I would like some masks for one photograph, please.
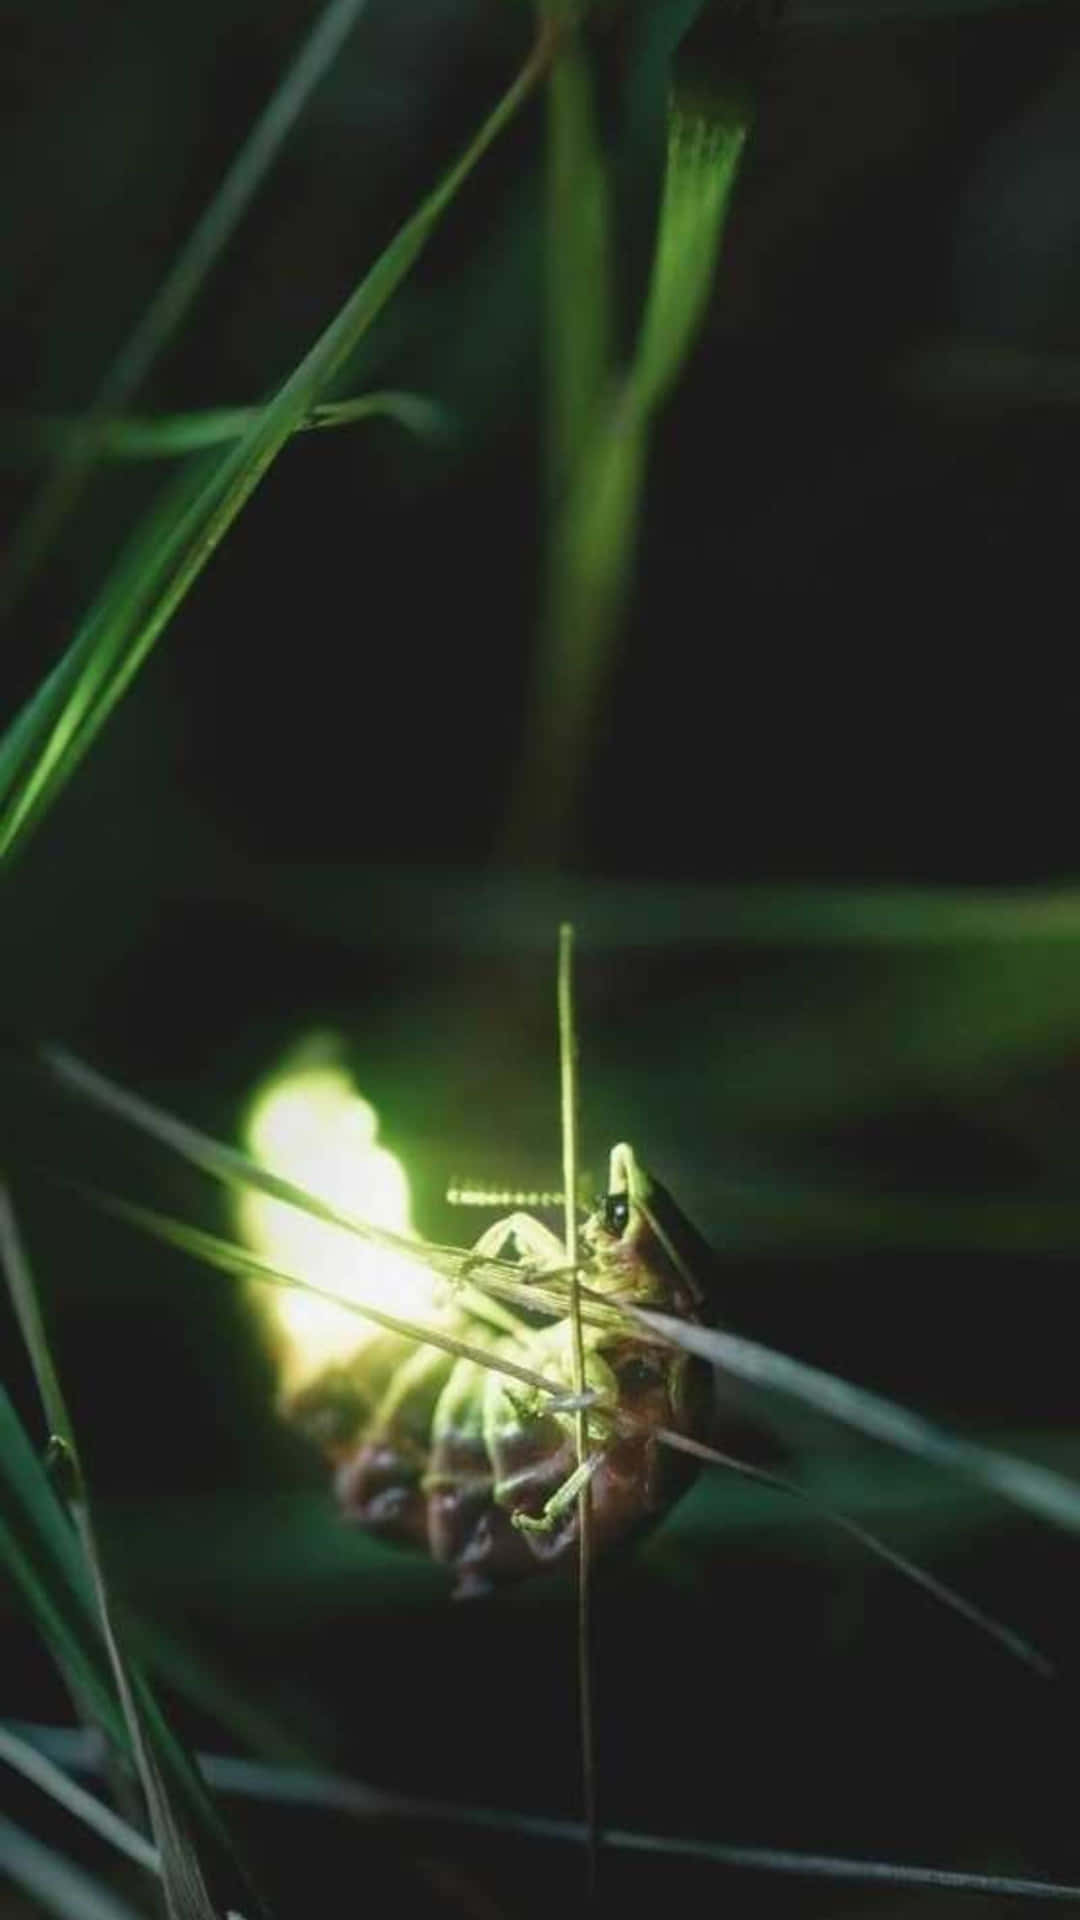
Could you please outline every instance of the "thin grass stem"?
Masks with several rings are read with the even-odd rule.
[[[557,983],[560,1077],[560,1100],[565,1238],[570,1277],[568,1301],[574,1393],[579,1398],[585,1394],[585,1357],[581,1304],[577,1207],[578,1179],[578,1052],[573,989],[573,926],[563,922],[559,932]],[[577,1495],[578,1561],[577,1650],[583,1798],[588,1846],[589,1893],[595,1893],[599,1851],[596,1768],[591,1665],[590,1573],[592,1518],[591,1474],[587,1472],[590,1450],[588,1406],[579,1404],[573,1415],[578,1469],[582,1479]]]

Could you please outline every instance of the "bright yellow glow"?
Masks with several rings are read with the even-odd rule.
[[[377,1140],[377,1114],[341,1066],[322,1062],[284,1068],[257,1092],[245,1121],[244,1142],[249,1153],[270,1171],[349,1213],[405,1237],[413,1237],[408,1182],[402,1163]],[[436,1283],[421,1265],[378,1248],[366,1247],[358,1237],[255,1190],[245,1190],[237,1201],[237,1221],[244,1238],[262,1256],[318,1286],[410,1319],[432,1319]],[[357,1315],[304,1292],[253,1283],[275,1332],[280,1353],[283,1391],[289,1396],[331,1362],[346,1360],[380,1330]]]

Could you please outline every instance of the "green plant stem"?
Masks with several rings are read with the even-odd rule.
[[[559,931],[557,987],[560,1075],[560,1099],[565,1241],[570,1278],[569,1295],[574,1396],[581,1397],[585,1389],[585,1358],[581,1306],[577,1204],[579,1156],[578,1145],[578,1054],[573,987],[573,926],[564,922]],[[599,1847],[591,1662],[590,1586],[592,1517],[591,1504],[591,1475],[586,1471],[590,1455],[588,1409],[578,1406],[574,1415],[577,1462],[582,1479],[576,1498],[578,1525],[578,1588],[577,1641],[583,1799],[588,1849],[590,1895],[596,1887]]]

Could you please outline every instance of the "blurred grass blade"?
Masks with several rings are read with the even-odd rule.
[[[670,111],[668,155],[655,258],[641,333],[629,383],[634,405],[646,414],[660,404],[674,386],[703,321],[715,277],[723,231],[749,127],[746,105],[722,98],[705,107],[676,94]]]
[[[5,423],[4,447],[37,458],[55,456],[92,439],[95,456],[99,461],[136,461],[174,458],[237,440],[256,422],[258,407],[230,407],[156,417],[109,415],[92,427],[82,418],[17,419]],[[447,417],[435,403],[408,392],[377,391],[348,400],[319,403],[297,424],[296,432],[331,430],[371,419],[389,419],[421,437],[433,438],[447,433]]]
[[[557,1817],[411,1797],[375,1788],[360,1780],[328,1771],[278,1767],[232,1755],[204,1754],[199,1759],[207,1778],[223,1793],[285,1807],[318,1808],[358,1819],[385,1821],[395,1819],[445,1824],[577,1845],[587,1841],[583,1823]],[[623,1851],[696,1860],[749,1870],[858,1884],[907,1886],[1075,1904],[1080,1887],[1029,1877],[1009,1876],[763,1847],[746,1847],[687,1836],[606,1828],[604,1846]],[[97,1763],[82,1733],[61,1727],[24,1728],[25,1735],[68,1768],[93,1771]]]
[[[42,1909],[60,1920],[143,1920],[143,1913],[87,1872],[0,1814],[0,1869]]]
[[[367,0],[329,0],[222,180],[214,196],[174,260],[145,313],[107,371],[87,420],[85,440],[68,448],[15,533],[0,582],[0,612],[9,613],[52,544],[69,511],[75,505],[96,456],[96,427],[106,415],[124,408],[185,318],[211,269],[223,251],[312,92],[333,63]]]
[[[511,1359],[504,1351],[478,1347],[432,1325],[397,1316],[352,1298],[336,1290],[313,1283],[296,1269],[276,1264],[242,1246],[129,1201],[105,1194],[88,1195],[110,1212],[210,1266],[228,1274],[267,1282],[273,1286],[300,1290],[327,1301],[385,1330],[466,1360],[558,1398],[565,1394],[565,1385]],[[425,1246],[413,1246],[413,1257],[427,1264]]]
[[[87,1572],[72,1526],[59,1504],[50,1481],[5,1392],[0,1385],[0,1559],[77,1700],[84,1705],[118,1751],[130,1753],[130,1740],[114,1689]]]
[[[1004,10],[1016,13],[1026,10],[1046,12],[1051,17],[1054,9],[1044,0],[786,0],[782,21],[783,26],[798,29],[843,29],[849,27],[902,26],[924,27],[940,24],[948,26],[965,17]]]
[[[169,1920],[218,1920],[239,1895],[247,1902],[252,1892],[231,1851],[223,1825],[190,1761],[171,1733],[144,1680],[122,1649],[96,1538],[74,1432],[66,1410],[49,1349],[36,1290],[7,1191],[0,1188],[0,1253],[49,1424],[67,1454],[73,1485],[69,1505],[83,1555],[100,1628],[146,1800],[161,1869]]]
[[[868,1553],[883,1562],[957,1616],[998,1643],[1007,1652],[1047,1680],[1057,1677],[1053,1663],[1026,1639],[856,1521],[807,1492],[801,1485],[765,1469],[759,1468],[686,1435],[659,1427],[655,1437],[671,1448],[727,1470],[804,1503],[814,1515],[845,1533]]]
[[[595,121],[591,72],[580,32],[570,30],[552,67],[547,86],[546,286],[547,302],[548,467],[551,498],[555,503],[578,463],[613,375],[611,325],[612,283],[610,181]]]
[[[558,860],[587,769],[596,719],[610,678],[618,628],[631,583],[652,420],[676,381],[697,336],[713,283],[724,225],[749,124],[749,106],[735,107],[727,96],[690,105],[680,90],[673,95],[669,110],[667,159],[655,253],[640,339],[630,368],[617,383],[606,380],[587,408],[578,395],[573,406],[578,459],[551,531],[544,627],[532,679],[528,731],[510,813],[506,842],[513,859]],[[575,312],[564,295],[551,307],[562,314],[563,390],[571,392],[567,345]],[[584,344],[574,363],[576,379],[587,362]],[[603,377],[591,347],[593,379]],[[558,411],[569,414],[565,395]],[[591,415],[592,431],[581,432]]]
[[[154,515],[152,537],[141,537],[65,655],[0,744],[0,861],[10,858],[66,782],[220,542],[286,442],[308,416],[423,249],[431,232],[476,164],[531,91],[545,69],[553,48],[543,36],[511,85],[464,152],[394,238],[318,340],[228,453],[170,496],[169,510]]]
[[[816,1411],[926,1461],[964,1473],[1021,1508],[1070,1531],[1080,1531],[1080,1486],[1055,1472],[947,1433],[919,1415],[831,1374],[752,1341],[716,1329],[694,1325],[651,1309],[626,1307],[628,1316],[736,1377],[795,1399]]]
[[[20,1773],[111,1846],[155,1875],[161,1870],[157,1852],[145,1837],[104,1803],[75,1784],[62,1769],[32,1744],[21,1738],[10,1728],[0,1725],[0,1762]]]
[[[215,1179],[236,1189],[255,1189],[356,1236],[365,1243],[410,1260],[454,1283],[464,1280],[521,1303],[523,1283],[520,1266],[456,1249],[408,1239],[353,1215],[275,1173],[238,1150],[225,1145],[111,1081],[59,1047],[42,1049],[44,1065],[67,1087],[96,1106],[166,1146]],[[566,1309],[562,1301],[549,1296],[560,1317]],[[535,1303],[544,1303],[543,1291],[535,1293]],[[544,1274],[548,1283],[559,1276]]]

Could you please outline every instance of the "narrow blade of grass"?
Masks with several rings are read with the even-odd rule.
[[[83,1869],[0,1814],[0,1866],[10,1879],[46,1912],[62,1920],[144,1920],[143,1913]]]
[[[33,458],[51,457],[92,438],[96,458],[101,461],[138,461],[174,458],[240,439],[257,420],[258,407],[227,407],[157,417],[107,416],[91,427],[84,418],[15,420],[6,424],[3,446]],[[295,432],[332,430],[372,419],[389,419],[421,437],[434,438],[447,433],[448,419],[439,407],[420,395],[381,390],[349,400],[319,403],[297,424]]]
[[[216,1920],[241,1897],[246,1905],[254,1894],[233,1856],[223,1825],[192,1765],[168,1727],[144,1679],[123,1648],[96,1537],[74,1432],[63,1400],[49,1348],[37,1291],[6,1190],[0,1190],[0,1254],[48,1420],[69,1459],[73,1483],[69,1504],[97,1614],[100,1630],[145,1796],[161,1868],[169,1920]]]
[[[62,1049],[46,1048],[42,1055],[45,1064],[62,1084],[97,1107],[171,1149],[216,1180],[241,1190],[252,1188],[352,1234],[364,1242],[419,1264],[450,1281],[489,1287],[494,1294],[504,1293],[518,1304],[544,1304],[543,1286],[525,1300],[521,1267],[463,1250],[408,1239],[377,1227],[281,1177],[234,1148],[224,1145],[108,1079]]]
[[[499,1352],[474,1345],[433,1325],[390,1314],[335,1290],[314,1284],[296,1269],[273,1263],[233,1242],[175,1220],[146,1207],[109,1195],[87,1195],[107,1210],[202,1262],[227,1274],[254,1279],[275,1286],[302,1291],[325,1300],[387,1331],[438,1349],[539,1390],[557,1399],[565,1396],[565,1383],[553,1380]],[[413,1245],[413,1258],[422,1260],[428,1249]]]
[[[0,610],[9,614],[52,544],[90,474],[96,454],[95,428],[109,413],[124,408],[177,331],[268,172],[308,98],[333,63],[367,0],[329,0],[222,180],[214,196],[175,259],[145,313],[107,371],[86,423],[87,433],[80,443],[66,448],[15,533],[0,583]]]
[[[103,597],[55,669],[0,745],[0,862],[9,859],[60,792],[177,609],[286,442],[308,416],[423,249],[430,234],[472,170],[535,86],[551,58],[552,39],[545,35],[457,162],[400,230],[318,340],[229,451],[207,470],[200,468],[190,488],[171,498],[169,511],[155,515],[153,537],[139,541],[136,555]]]
[[[87,1572],[73,1529],[5,1391],[0,1386],[0,1561],[50,1650],[73,1695],[92,1716],[118,1752],[130,1753],[130,1744],[104,1650]]]
[[[547,262],[546,267],[547,313],[548,456],[550,497],[556,503],[589,440],[613,372],[611,329],[611,196],[606,159],[596,128],[588,60],[579,32],[570,31],[552,68],[547,87]]]
[[[998,1643],[1001,1648],[1046,1680],[1056,1677],[1054,1663],[1021,1635],[967,1599],[935,1575],[888,1544],[858,1522],[805,1491],[800,1485],[769,1471],[751,1465],[690,1436],[662,1428],[654,1430],[661,1443],[710,1464],[717,1466],[804,1503],[816,1516],[845,1533],[871,1555],[880,1560],[968,1624]]]
[[[105,1804],[79,1787],[57,1764],[11,1729],[0,1724],[0,1762],[18,1772],[110,1845],[156,1876],[161,1869],[156,1849],[137,1831]]]
[[[574,932],[570,923],[561,925],[559,935],[557,977],[564,1238],[570,1278],[568,1306],[571,1331],[573,1393],[579,1400],[585,1392],[585,1353],[582,1323],[577,1198],[579,1185],[578,1050],[573,985]],[[588,1893],[595,1894],[599,1862],[598,1785],[596,1761],[591,1660],[590,1579],[592,1524],[591,1478],[585,1477],[577,1496],[578,1540],[577,1567],[577,1664],[583,1797],[589,1861]],[[581,1405],[574,1414],[575,1448],[578,1472],[583,1474],[590,1454],[589,1417],[587,1407]]]
[[[338,1773],[272,1766],[232,1755],[204,1754],[199,1759],[207,1778],[224,1794],[261,1800],[282,1807],[320,1808],[356,1819],[434,1822],[580,1846],[587,1840],[584,1823],[554,1817],[398,1795]],[[605,1830],[605,1843],[615,1850],[696,1860],[746,1870],[858,1884],[906,1886],[1053,1902],[1075,1902],[1080,1896],[1080,1887],[1032,1877],[1008,1876],[902,1863],[734,1844],[690,1837],[611,1828]],[[93,1771],[99,1763],[81,1732],[53,1727],[26,1727],[20,1731],[72,1770]]]
[[[578,459],[552,528],[544,624],[533,676],[528,735],[509,815],[505,841],[514,859],[557,860],[585,777],[595,723],[610,676],[619,625],[631,583],[641,512],[650,428],[657,410],[676,382],[700,328],[713,280],[726,216],[749,123],[749,111],[723,102],[689,107],[678,93],[670,107],[667,163],[654,261],[639,344],[627,374],[593,397],[591,432],[579,433],[587,411],[577,402]]]
[[[747,1339],[712,1328],[699,1326],[653,1310],[627,1307],[628,1317],[664,1335],[671,1343],[697,1355],[741,1379],[797,1400],[818,1412],[931,1463],[965,1474],[1019,1507],[1069,1531],[1080,1531],[1080,1486],[1050,1470],[952,1435],[918,1414],[829,1373]]]

